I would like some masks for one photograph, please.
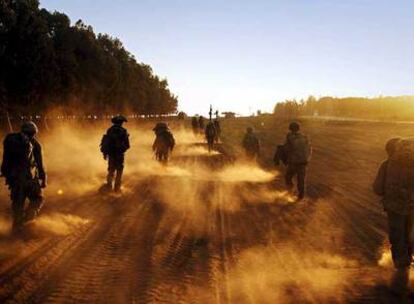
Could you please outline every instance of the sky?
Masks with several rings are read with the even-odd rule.
[[[288,99],[300,99],[309,96],[369,96],[408,95],[414,92],[414,0],[206,0],[41,0],[41,6],[52,11],[56,10],[68,14],[73,24],[79,19],[92,26],[97,33],[106,33],[119,38],[138,61],[151,65],[156,74],[167,79],[174,94],[178,95],[179,109],[189,114],[207,114],[210,105],[221,111],[233,111],[243,115],[258,111],[272,111],[276,102]]]

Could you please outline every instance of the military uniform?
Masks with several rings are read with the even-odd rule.
[[[40,143],[34,138],[22,132],[20,133],[14,133],[7,135],[4,141],[3,161],[1,167],[1,173],[6,179],[6,183],[9,187],[11,193],[13,222],[13,230],[19,229],[24,222],[35,218],[38,214],[43,204],[43,198],[41,188],[46,186],[46,175],[43,164],[42,153],[42,149]],[[25,210],[25,203],[26,199],[30,200],[27,208]]]
[[[156,137],[153,144],[152,148],[155,154],[156,159],[162,163],[166,164],[168,162],[170,153],[173,149],[175,145],[175,140],[172,134],[168,128],[167,124],[163,123],[158,123],[153,130],[155,133]]]
[[[205,136],[208,146],[209,151],[211,151],[213,149],[214,143],[216,136],[216,129],[214,124],[211,120],[207,125],[205,129]]]
[[[376,194],[382,197],[383,207],[387,214],[389,233],[389,239],[391,246],[391,250],[394,266],[398,269],[408,268],[412,261],[412,251],[411,237],[414,221],[414,208],[411,195],[403,189],[392,188],[409,181],[402,181],[404,175],[403,172],[395,172],[397,176],[393,176],[393,170],[390,166],[390,159],[394,155],[395,147],[392,146],[398,143],[398,139],[392,139],[387,144],[387,151],[390,158],[386,160],[380,165],[376,178],[373,185],[373,189]],[[402,171],[407,168],[401,168]]]
[[[119,117],[115,117],[113,120],[114,125],[109,128],[103,138],[101,144],[101,150],[104,155],[104,159],[108,158],[108,162],[107,187],[112,189],[113,181],[115,176],[114,190],[117,192],[121,190],[122,178],[124,167],[125,152],[130,148],[129,135],[126,129],[122,127],[122,122],[127,120],[122,116]]]
[[[309,156],[310,158],[311,150],[308,140],[306,136],[299,132],[290,132],[287,134],[285,146],[287,151],[287,167],[285,175],[285,182],[288,189],[290,190],[294,187],[293,179],[296,175],[297,179],[297,183],[298,197],[300,199],[304,198],[305,192],[305,184],[306,172]]]

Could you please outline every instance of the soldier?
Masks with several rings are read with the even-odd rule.
[[[42,188],[46,188],[46,174],[43,166],[42,151],[40,143],[36,140],[35,136],[38,131],[37,127],[33,122],[29,121],[22,124],[20,133],[12,133],[7,135],[4,141],[3,160],[1,167],[1,175],[5,178],[11,192],[13,222],[12,233],[18,233],[25,222],[32,220],[38,215],[43,204]],[[25,210],[25,203],[26,199],[30,200],[27,208]]]
[[[257,158],[259,156],[260,152],[260,142],[256,135],[254,134],[253,129],[251,126],[246,129],[246,133],[242,141],[242,145],[245,151],[246,155],[249,160],[253,160]]]
[[[394,138],[388,141],[385,147],[388,157],[381,165],[373,185],[373,189],[376,194],[382,197],[383,206],[388,218],[389,239],[391,246],[391,251],[393,263],[397,271],[394,280],[396,291],[403,291],[401,288],[405,289],[408,278],[408,271],[412,261],[412,252],[411,235],[414,222],[414,140]]]
[[[197,135],[199,132],[199,124],[197,119],[198,118],[194,116],[192,119],[191,124],[192,124],[192,128],[194,135]]]
[[[125,117],[121,115],[117,115],[111,119],[113,124],[107,131],[103,137],[100,146],[105,160],[108,160],[108,172],[107,179],[106,190],[110,190],[114,189],[115,192],[120,192],[121,190],[122,177],[124,166],[125,153],[130,147],[129,139],[129,135],[126,129],[122,127],[123,123],[128,121]],[[115,175],[115,183],[113,189],[113,181]]]
[[[204,123],[204,117],[200,115],[198,120],[199,128],[200,133],[203,133],[204,131],[205,126]]]
[[[292,122],[289,126],[290,131],[287,135],[285,144],[287,157],[287,169],[285,174],[285,178],[286,186],[291,191],[294,185],[292,180],[296,175],[297,177],[298,200],[303,200],[305,193],[305,185],[306,169],[311,155],[312,149],[307,137],[300,132],[300,126],[297,122]]]
[[[152,148],[155,154],[157,160],[164,164],[167,164],[169,159],[170,153],[172,152],[175,145],[175,140],[173,136],[166,123],[157,123],[153,130],[155,133],[156,137],[154,142]]]
[[[220,139],[221,133],[221,129],[220,122],[218,118],[217,117],[214,121],[214,125],[216,133],[215,140],[216,143],[218,143]]]
[[[216,137],[216,131],[214,123],[210,120],[207,125],[205,129],[205,136],[208,146],[208,151],[211,152],[214,146],[214,142]]]

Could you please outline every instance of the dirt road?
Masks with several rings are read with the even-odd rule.
[[[54,196],[38,220],[26,229],[26,237],[19,240],[8,237],[6,220],[0,221],[0,303],[389,303],[392,299],[386,286],[390,271],[385,242],[385,220],[377,199],[370,192],[370,181],[381,158],[384,138],[394,132],[388,129],[376,127],[357,133],[355,125],[320,125],[307,124],[308,130],[312,137],[315,150],[309,178],[309,199],[296,204],[285,191],[276,171],[263,170],[256,165],[231,160],[227,155],[217,152],[209,155],[204,148],[188,139],[179,145],[169,166],[141,174],[131,171],[125,178],[125,188],[122,195],[99,195],[92,191],[69,197]],[[269,123],[260,130],[264,145],[264,158],[268,157],[276,142],[283,137],[285,125],[273,125]],[[399,126],[397,132],[410,133]],[[3,215],[8,210],[4,201]],[[378,267],[379,260],[384,267]]]

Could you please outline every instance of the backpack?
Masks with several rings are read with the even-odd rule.
[[[205,128],[205,133],[206,137],[210,139],[214,139],[216,135],[216,129],[213,123],[211,122],[210,121],[207,125],[206,130]]]
[[[104,155],[108,155],[121,154],[126,152],[129,148],[129,142],[128,135],[125,129],[117,127],[111,127],[107,132],[107,133],[103,135],[100,146],[100,150]]]
[[[384,198],[385,208],[401,214],[405,214],[414,208],[414,139],[401,139],[396,145],[395,151],[389,159],[386,170],[385,187],[385,191]]]
[[[170,150],[174,150],[173,149],[175,145],[175,140],[171,132],[167,130],[168,131],[163,132],[162,136],[165,143],[166,143]]]
[[[173,150],[173,149],[175,145],[175,141],[173,136],[172,133],[167,130],[162,130],[164,131],[158,132],[157,131],[156,138],[153,145],[153,149],[159,152],[168,152],[169,150]]]
[[[29,140],[26,141],[20,133],[13,133],[7,135],[4,141],[4,150],[8,152],[7,153],[16,157],[17,158],[28,158],[33,148]]]
[[[309,143],[308,138],[304,135],[300,133],[289,133],[287,139],[288,161],[293,164],[307,164],[309,160],[311,152],[310,144]]]
[[[3,175],[7,177],[17,172],[12,172],[13,170],[30,169],[32,166],[34,160],[33,155],[33,144],[20,133],[13,133],[7,135],[3,143],[4,147],[3,154],[3,161],[1,169]]]

